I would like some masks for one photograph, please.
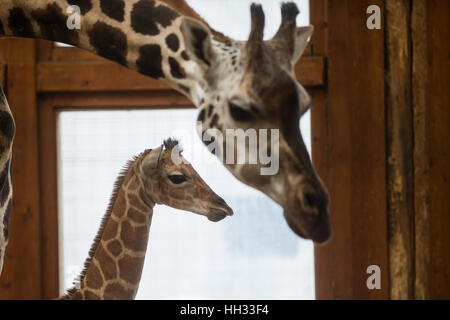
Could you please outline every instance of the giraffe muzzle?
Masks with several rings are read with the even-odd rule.
[[[217,196],[214,200],[214,207],[211,208],[209,213],[207,217],[210,221],[217,222],[224,219],[227,216],[231,216],[233,215],[233,211],[226,203],[221,197]]]
[[[321,214],[321,217],[313,218],[305,218],[301,216],[304,214],[298,212],[295,214],[285,210],[284,213],[288,226],[290,227],[292,231],[302,238],[306,239],[310,239],[316,243],[325,243],[330,239],[331,235],[331,228],[329,219],[327,215],[328,213]]]
[[[291,205],[284,208],[284,216],[290,228],[299,236],[306,239],[310,239],[316,243],[323,243],[328,241],[331,236],[331,230],[330,217],[328,209],[328,194],[323,190],[321,186],[312,187],[312,185],[306,184],[307,185],[298,186],[296,191],[292,190],[287,199],[287,203]]]

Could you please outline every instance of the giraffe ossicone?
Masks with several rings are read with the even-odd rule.
[[[96,54],[145,75],[164,82],[188,97],[199,110],[200,135],[210,129],[217,129],[224,137],[226,130],[279,129],[279,151],[271,150],[271,143],[258,143],[258,148],[264,148],[265,154],[273,152],[279,161],[279,169],[271,175],[261,175],[262,163],[222,163],[240,181],[264,193],[283,207],[287,223],[297,235],[318,242],[325,242],[330,238],[331,230],[328,208],[328,194],[312,163],[299,129],[299,120],[311,105],[311,100],[305,89],[297,82],[294,72],[294,66],[306,48],[313,31],[312,26],[296,27],[297,6],[290,1],[281,5],[282,22],[276,35],[271,40],[264,40],[264,13],[260,5],[251,5],[251,29],[248,41],[236,41],[226,37],[214,30],[182,0],[112,0],[3,0],[0,10],[0,36],[37,38],[67,43]],[[81,12],[81,27],[69,30],[66,24],[69,16],[66,10],[69,5],[78,5]],[[224,140],[221,148],[214,148],[216,154],[226,155],[228,142]],[[0,157],[0,164],[5,164],[11,154],[5,149]],[[235,148],[245,149],[245,144],[235,144]]]
[[[186,159],[179,163],[173,163],[171,154],[178,145],[178,141],[173,139],[164,140],[163,145],[155,149],[145,151],[127,164],[123,171],[117,179],[109,206],[85,263],[84,269],[79,278],[78,283],[64,295],[61,299],[134,299],[138,289],[144,263],[152,218],[155,204],[160,204],[206,216],[211,221],[217,222],[228,216],[234,215],[232,209],[205,182]],[[181,153],[179,148],[176,152]]]

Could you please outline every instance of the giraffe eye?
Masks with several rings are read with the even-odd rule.
[[[184,175],[169,175],[168,177],[171,182],[175,184],[180,184],[186,181],[187,181],[187,177]]]
[[[231,115],[234,120],[242,122],[249,122],[251,119],[252,121],[253,116],[251,112],[245,109],[244,109],[237,105],[231,102],[228,103],[228,104],[230,112]]]

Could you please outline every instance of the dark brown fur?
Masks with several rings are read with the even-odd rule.
[[[77,46],[80,39],[76,30],[71,30],[67,29],[66,22],[67,18],[60,7],[55,3],[46,5],[45,9],[38,9],[31,12],[31,15],[40,27],[41,37],[47,40],[58,41]]]
[[[82,15],[86,14],[88,12],[92,9],[92,4],[90,0],[68,0],[68,3],[72,5],[76,5],[81,8],[80,9]]]
[[[97,54],[108,59],[119,63],[126,66],[127,44],[127,36],[123,31],[119,29],[102,22],[96,22],[91,30],[88,31],[89,39],[91,44],[96,50]]]
[[[143,45],[139,50],[140,55],[138,60],[136,62],[137,67],[139,72],[143,74],[151,77],[155,79],[163,78],[165,77],[164,73],[162,69],[162,54],[160,46],[155,44]]]
[[[184,69],[180,66],[176,59],[172,58],[174,57],[169,57],[169,62],[171,74],[174,78],[180,79],[185,78],[185,73]]]
[[[15,36],[22,37],[33,37],[34,35],[33,29],[31,23],[22,8],[12,8],[9,13],[8,22],[9,27]]]
[[[175,53],[179,50],[180,46],[180,42],[178,37],[176,34],[172,33],[166,37],[166,43],[169,49],[170,49]]]
[[[100,0],[100,7],[103,13],[110,17],[111,18],[120,22],[124,22],[125,11],[124,13],[125,5],[124,1],[120,0]]]
[[[141,0],[134,5],[131,14],[131,25],[134,31],[146,35],[158,35],[160,31],[157,24],[159,24],[163,27],[167,27],[171,24],[173,20],[180,16],[178,13],[168,7],[160,5],[156,5],[155,1],[151,0]]]

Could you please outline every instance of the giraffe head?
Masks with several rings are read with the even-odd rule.
[[[188,211],[206,216],[211,221],[217,222],[228,216],[234,215],[232,209],[209,187],[192,166],[181,154],[181,150],[177,141],[172,139],[168,139],[158,148],[152,150],[145,155],[140,162],[139,167],[140,175],[143,182],[145,195],[143,197],[151,198],[152,201],[158,204],[163,204],[174,208]]]
[[[251,8],[251,32],[247,42],[235,41],[222,42],[214,40],[209,30],[200,22],[187,18],[182,21],[181,28],[188,55],[198,68],[192,68],[191,76],[197,79],[193,99],[199,107],[198,130],[202,140],[212,152],[216,154],[232,174],[243,182],[263,192],[283,207],[286,220],[291,229],[301,237],[312,239],[316,242],[325,242],[330,236],[330,228],[327,191],[315,171],[299,130],[299,120],[311,105],[311,100],[306,91],[295,79],[294,67],[308,43],[313,31],[313,26],[296,27],[296,17],[299,12],[295,3],[285,3],[281,5],[282,23],[276,35],[270,40],[264,42],[263,35],[265,19],[261,6],[253,4]],[[261,154],[270,156],[271,163],[262,161]],[[241,134],[241,143],[235,138]],[[240,151],[242,157],[237,156]]]

